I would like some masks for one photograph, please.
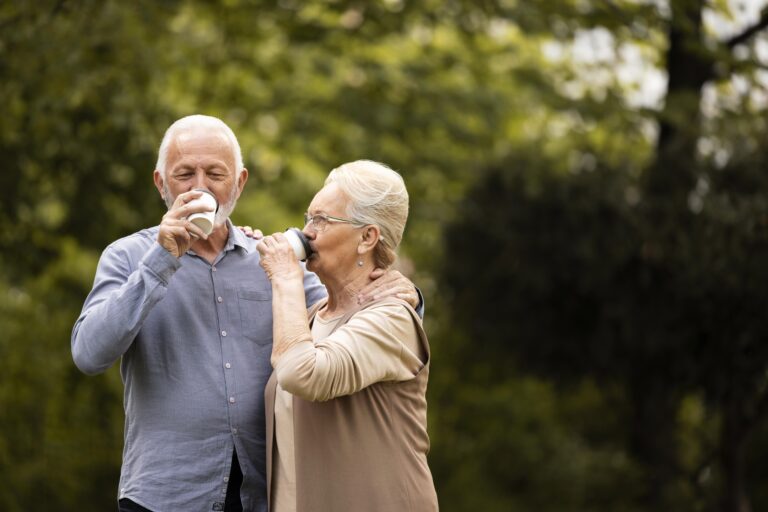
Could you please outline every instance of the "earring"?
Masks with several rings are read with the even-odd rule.
[[[358,267],[362,267],[364,264],[364,263],[361,258],[360,260],[357,261],[357,263]]]

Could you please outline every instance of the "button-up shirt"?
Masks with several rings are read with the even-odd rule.
[[[224,249],[212,264],[190,251],[177,259],[157,243],[158,226],[118,240],[105,249],[98,264],[94,285],[72,332],[72,351],[75,364],[88,375],[103,372],[121,357],[121,374],[124,384],[125,440],[118,498],[128,498],[153,511],[208,511],[222,509],[234,448],[237,452],[244,477],[240,497],[245,511],[267,512],[266,496],[264,388],[272,369],[270,363],[272,336],[271,284],[260,265],[256,243],[229,224],[229,237]],[[308,307],[327,293],[315,275],[305,271],[304,282]]]

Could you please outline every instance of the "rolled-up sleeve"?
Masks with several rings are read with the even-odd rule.
[[[98,265],[93,287],[85,302],[81,313],[73,328],[71,343],[72,356],[77,367],[86,374],[96,374],[105,371],[127,351],[153,306],[164,297],[169,281],[181,264],[178,259],[174,257],[157,243],[153,243],[134,269],[127,252],[112,244],[103,252]]]
[[[309,401],[323,401],[357,392],[377,382],[409,380],[415,376],[424,365],[410,348],[419,345],[418,336],[414,320],[403,305],[388,303],[358,312],[349,322],[322,340],[313,341],[308,339],[297,343],[282,355],[275,368],[278,381],[283,389]]]

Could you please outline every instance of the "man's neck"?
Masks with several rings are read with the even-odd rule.
[[[208,236],[207,240],[199,239],[194,241],[190,247],[195,254],[212,264],[224,248],[227,242],[229,235],[229,231],[226,223],[215,228]]]

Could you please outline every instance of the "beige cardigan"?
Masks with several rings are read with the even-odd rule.
[[[351,395],[343,396],[324,402],[312,402],[293,396],[294,437],[296,468],[297,512],[337,512],[362,510],[372,512],[436,511],[439,507],[426,456],[430,446],[426,428],[426,393],[430,357],[428,341],[418,316],[409,305],[396,299],[385,299],[379,302],[367,304],[362,309],[374,306],[385,301],[396,301],[410,312],[427,356],[426,364],[411,380],[379,382]],[[267,430],[267,490],[271,500],[274,439],[274,407],[277,382],[274,371],[265,389]],[[342,318],[334,329],[340,328],[354,315],[355,311]],[[310,312],[310,324],[321,305],[316,304]]]

